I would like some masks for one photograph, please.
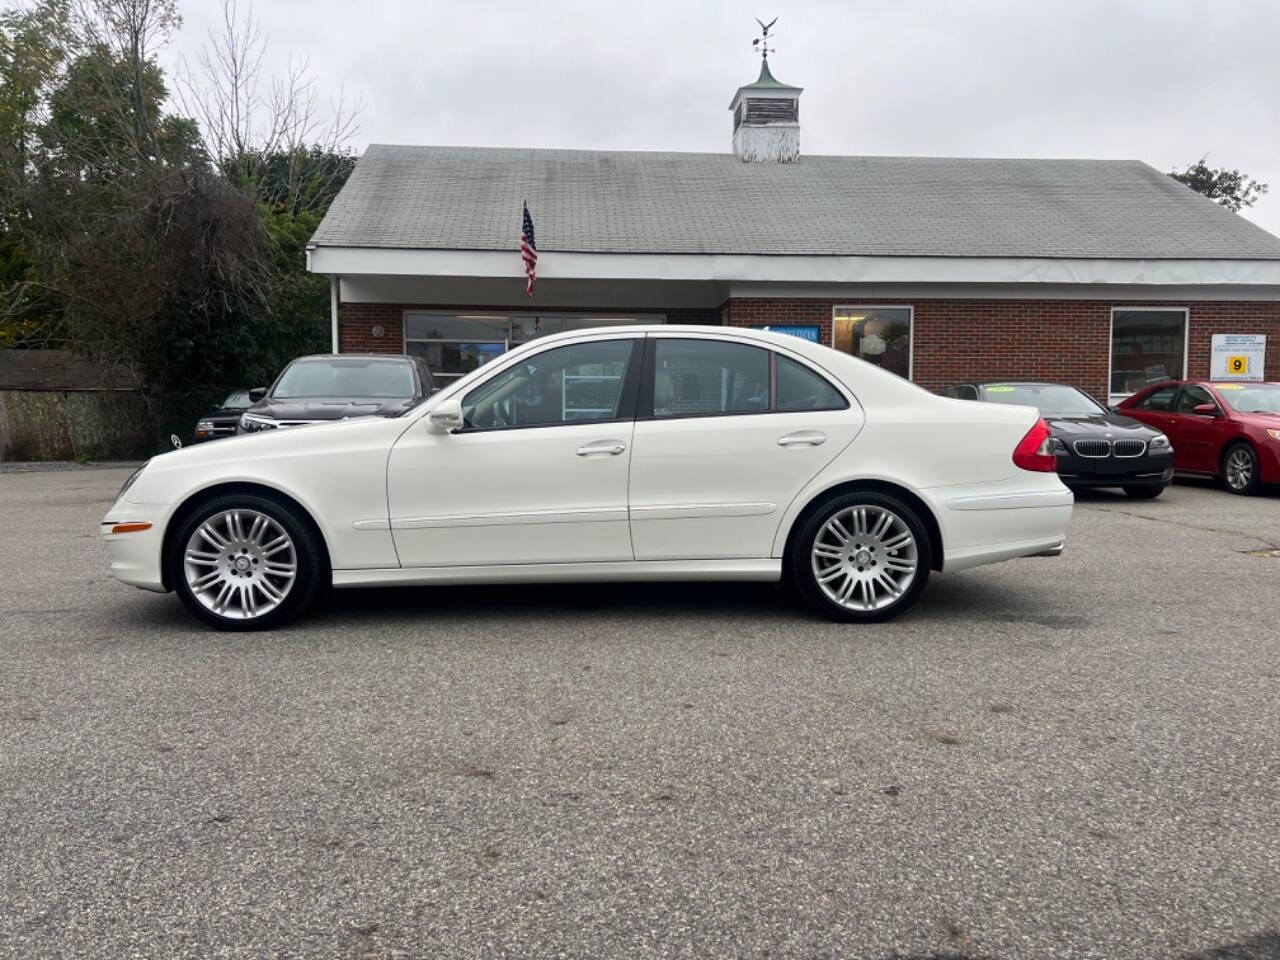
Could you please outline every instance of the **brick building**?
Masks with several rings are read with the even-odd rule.
[[[1111,402],[1158,378],[1208,375],[1213,334],[1266,334],[1266,379],[1280,380],[1280,240],[1139,161],[799,156],[799,89],[775,81],[765,63],[757,82],[740,88],[733,98],[733,151],[720,154],[371,146],[311,240],[309,269],[331,277],[334,350],[421,353],[444,383],[530,337],[569,328],[638,321],[774,327],[853,353],[937,391],[963,378],[1030,377],[1064,380]],[[527,297],[519,252],[522,202],[534,216],[540,260],[535,294]]]

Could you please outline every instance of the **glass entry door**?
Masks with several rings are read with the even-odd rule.
[[[405,317],[405,350],[408,354],[424,357],[438,384],[444,386],[515,347],[552,334],[582,329],[649,322],[662,322],[664,318],[631,316],[621,317],[575,316],[532,314],[498,315],[469,315],[408,312]]]

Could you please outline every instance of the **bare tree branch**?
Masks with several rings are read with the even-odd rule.
[[[360,100],[349,102],[343,90],[322,109],[318,81],[307,60],[291,60],[283,75],[268,78],[263,75],[267,40],[250,6],[241,16],[237,0],[222,0],[222,16],[218,31],[209,35],[193,64],[184,60],[179,66],[176,99],[180,107],[198,120],[206,151],[219,167],[234,177],[263,204],[297,210],[306,208],[310,198],[326,185],[307,181],[303,173],[316,165],[302,163],[313,146],[327,153],[341,152],[356,130],[356,119],[364,106]],[[262,165],[275,158],[288,158],[286,176],[266,182]]]

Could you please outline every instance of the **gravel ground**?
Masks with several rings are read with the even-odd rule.
[[[857,628],[816,621],[780,589],[756,585],[406,589],[339,593],[300,626],[267,635],[222,635],[201,630],[174,599],[111,582],[96,528],[126,470],[0,475],[0,955],[7,957],[639,957],[1260,958],[1280,955],[1280,557],[1280,497],[1238,499],[1205,485],[1177,485],[1154,503],[1101,494],[1081,498],[1065,555],[935,577],[916,610],[893,624]]]

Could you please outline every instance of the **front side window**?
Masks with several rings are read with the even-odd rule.
[[[908,307],[872,307],[843,306],[834,308],[833,323],[833,344],[835,348],[890,371],[905,379],[909,379],[911,370],[911,355],[912,309]]]
[[[716,340],[689,340],[662,338],[656,340],[653,388],[653,415],[657,417],[763,412],[770,408],[769,351],[758,347]]]
[[[1117,308],[1112,311],[1110,391],[1113,397],[1130,395],[1154,383],[1185,377],[1184,359],[1186,338],[1187,311],[1182,309],[1158,310]]]
[[[625,381],[632,364],[633,340],[612,340],[569,345],[545,351],[504,370],[468,392],[461,401],[466,428],[487,429],[558,424],[629,417],[631,412],[623,410]]]
[[[776,356],[776,409],[780,411],[820,410],[844,409],[848,405],[843,395],[820,375],[803,365],[781,355]]]
[[[1182,414],[1191,414],[1195,407],[1202,404],[1212,404],[1217,406],[1211,395],[1204,388],[1188,384],[1183,390],[1176,403],[1175,412]]]
[[[1146,410],[1170,412],[1178,390],[1177,386],[1159,387],[1137,404],[1137,408]]]
[[[414,371],[407,361],[393,362],[355,358],[334,357],[317,360],[296,361],[286,369],[271,392],[274,399],[331,398],[406,399],[415,395]]]

